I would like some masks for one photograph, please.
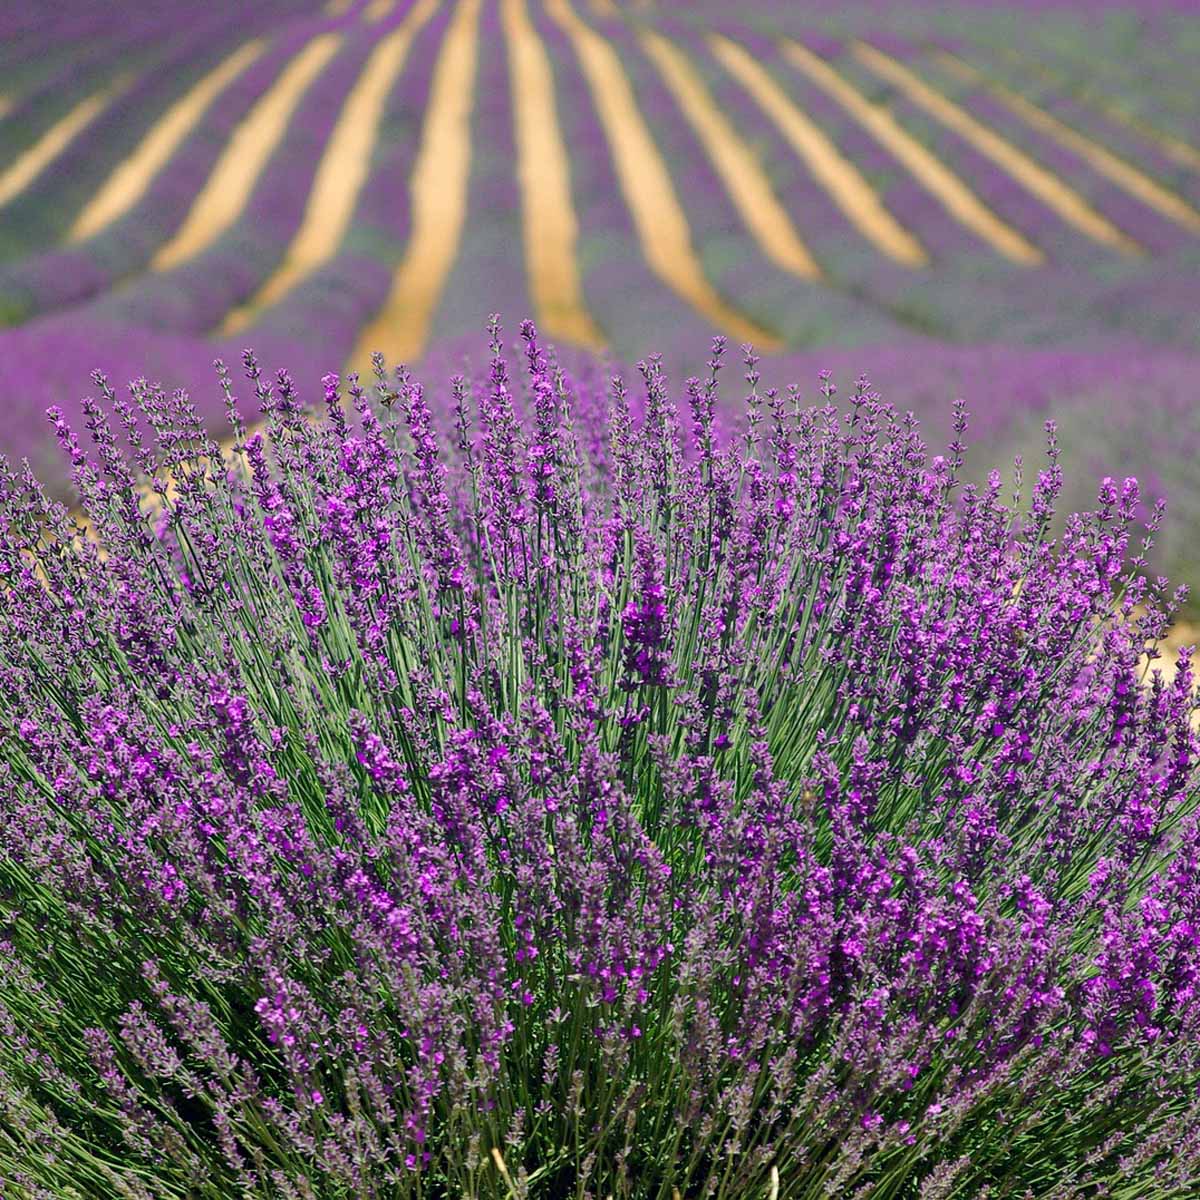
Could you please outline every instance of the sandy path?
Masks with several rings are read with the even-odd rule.
[[[335,256],[351,224],[361,191],[367,179],[388,95],[405,66],[413,40],[437,9],[441,0],[418,0],[398,27],[383,38],[372,52],[346,100],[320,160],[300,228],[292,239],[281,265],[270,275],[251,299],[230,311],[217,331],[222,336],[234,335],[249,325],[262,310],[280,302],[288,292]]]
[[[160,272],[172,269],[205,250],[236,222],[244,209],[265,166],[286,133],[291,116],[304,95],[341,46],[343,34],[327,33],[314,37],[289,63],[234,131],[226,147],[192,205],[179,231],[156,252],[150,268]]]
[[[1020,233],[993,213],[963,181],[905,129],[885,106],[871,102],[822,59],[797,42],[786,38],[780,45],[784,57],[837,102],[892,155],[904,166],[923,188],[932,195],[950,216],[1008,260],[1024,265],[1038,265],[1045,261],[1044,253]]]
[[[762,65],[739,44],[719,34],[711,34],[708,39],[714,54],[763,110],[845,215],[861,234],[891,259],[911,267],[925,267],[930,259],[919,241],[887,210],[874,190],[853,164],[843,156],[826,134],[801,111]]]
[[[80,213],[68,234],[67,242],[76,242],[95,235],[129,211],[141,199],[153,180],[166,165],[178,147],[199,122],[222,91],[260,55],[266,46],[266,39],[258,38],[242,45],[199,81],[155,122],[132,153],[121,162]]]
[[[115,82],[79,102],[50,127],[0,174],[0,206],[7,204],[24,190],[107,108],[120,92],[128,86],[132,77],[126,73]]]
[[[362,331],[347,368],[369,376],[371,352],[381,351],[392,365],[416,358],[427,343],[431,323],[446,280],[456,257],[466,212],[471,155],[471,124],[478,54],[480,0],[461,0],[444,38],[424,119],[421,147],[410,181],[413,221],[407,252],[394,277],[389,295],[377,317]]]
[[[558,120],[552,71],[546,50],[529,17],[525,0],[501,0],[501,13],[509,61],[510,93],[513,100],[518,180],[521,192],[525,260],[531,296],[539,323],[548,337],[599,350],[606,341],[587,307],[582,292],[577,257],[578,223],[571,192],[569,159]]]
[[[807,280],[820,279],[821,271],[778,198],[757,156],[722,113],[686,54],[660,33],[645,28],[639,35],[642,46],[655,65],[701,143],[745,225],[764,255],[782,269]]]
[[[640,112],[631,86],[613,46],[578,17],[568,0],[544,0],[545,11],[558,24],[573,45],[609,146],[621,190],[634,223],[646,263],[657,276],[707,320],[739,340],[751,342],[766,353],[783,349],[780,339],[726,302],[706,277],[693,244],[690,228],[667,169]]]
[[[862,42],[854,42],[852,49],[857,59],[944,125],[951,129],[976,150],[992,160],[1022,186],[1055,212],[1066,222],[1093,240],[1127,254],[1141,254],[1142,248],[1092,207],[1081,195],[1021,150],[970,115],[967,111],[927,85],[915,74],[893,58]]]
[[[1093,169],[1143,203],[1194,233],[1200,233],[1200,213],[1180,196],[1093,140],[1085,136],[1000,83],[988,80],[979,71],[955,56],[940,51],[934,54],[935,60],[958,78],[971,84],[984,86],[997,100],[1032,127],[1085,160]]]

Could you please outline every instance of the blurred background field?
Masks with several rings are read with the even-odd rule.
[[[139,374],[188,391],[218,436],[226,431],[210,360],[255,346],[267,367],[287,366],[311,399],[323,372],[365,367],[371,349],[411,363],[452,364],[498,308],[510,330],[531,314],[550,341],[600,351],[621,364],[660,350],[674,376],[698,369],[714,331],[760,348],[764,383],[815,392],[816,371],[829,367],[845,393],[863,370],[888,400],[920,415],[931,443],[945,438],[951,401],[962,395],[971,409],[971,462],[979,475],[1023,452],[1035,470],[1048,415],[1059,420],[1071,505],[1090,504],[1099,475],[1138,475],[1148,501],[1163,493],[1171,505],[1157,560],[1176,580],[1196,580],[1200,485],[1200,111],[1195,83],[1200,21],[1194,3],[774,3],[758,0],[661,4],[597,0],[366,0],[97,4],[65,0],[52,6],[0,5],[0,452],[29,459],[54,490],[69,494],[43,411],[54,402],[76,419],[94,367],[121,384]]]

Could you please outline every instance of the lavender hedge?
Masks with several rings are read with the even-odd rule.
[[[83,405],[92,452],[58,410],[49,413],[97,539],[74,543],[67,509],[44,498],[30,472],[0,471],[0,723],[0,1186],[8,1197],[912,1197],[1193,1196],[1200,1179],[1200,820],[1190,656],[1170,684],[1139,666],[1183,597],[1139,576],[1162,509],[1136,530],[1137,483],[1103,480],[1096,509],[1047,534],[1063,482],[1054,430],[1024,505],[962,482],[964,410],[947,452],[930,456],[916,429],[860,380],[843,415],[827,376],[817,408],[759,384],[752,354],[741,422],[717,419],[724,343],[676,404],[656,358],[641,364],[638,390],[567,376],[524,324],[522,370],[513,371],[494,324],[490,369],[432,401],[404,368],[365,389],[326,375],[322,413],[305,413],[291,378],[245,362],[265,431],[248,435],[228,372],[219,370],[235,442],[223,457],[187,401],[141,382]],[[118,452],[108,413],[136,443],[132,467]],[[137,439],[138,408],[157,439]]]

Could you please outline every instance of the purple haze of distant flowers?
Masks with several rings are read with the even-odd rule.
[[[89,40],[96,43],[106,34],[121,36],[128,33],[130,25],[135,22],[143,26],[179,21],[180,10],[177,0],[143,0],[136,9],[119,13],[110,8],[83,2],[40,6],[12,5],[0,10],[0,45],[16,57],[24,57],[31,47],[41,47],[59,43]],[[111,53],[111,45],[102,48]]]
[[[250,398],[219,368],[238,443],[224,461],[186,402],[136,382],[128,400],[98,375],[79,422],[48,414],[103,555],[23,473],[0,468],[0,965],[0,1184],[49,1195],[64,1176],[84,1195],[513,1195],[506,1180],[529,1179],[529,1197],[861,1194],[882,1184],[914,1195],[1104,1191],[1183,1198],[1200,1185],[1200,749],[1190,652],[1171,681],[1138,673],[1184,595],[1141,576],[1162,511],[1139,529],[1137,480],[1103,478],[1092,511],[1053,523],[1065,483],[1053,424],[1019,510],[1006,506],[997,474],[974,486],[962,479],[966,411],[958,404],[941,454],[861,378],[840,409],[827,371],[814,406],[762,383],[747,354],[740,415],[720,403],[723,340],[676,401],[655,357],[597,387],[563,373],[527,321],[515,369],[493,325],[489,370],[434,394],[404,370],[364,388],[329,374],[308,414],[287,372],[270,377],[246,354]],[[132,432],[138,409],[158,434],[122,458],[112,425]],[[134,481],[149,472],[155,512]]]
[[[69,419],[78,424],[81,418],[79,379],[98,367],[123,384],[144,375],[171,390],[181,387],[189,389],[210,433],[223,439],[228,433],[220,400],[211,387],[213,348],[207,341],[108,323],[68,313],[49,316],[21,328],[0,330],[0,393],[9,398],[4,431],[0,435],[0,451],[14,461],[28,456],[51,493],[61,498],[69,493],[69,481],[45,423],[45,411],[51,404],[60,403]],[[32,378],[23,364],[36,361],[46,363],[45,369]]]

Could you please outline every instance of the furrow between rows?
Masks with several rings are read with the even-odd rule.
[[[240,124],[194,202],[181,228],[153,257],[150,269],[160,272],[176,268],[212,245],[239,217],[269,159],[286,134],[289,120],[305,93],[336,54],[343,41],[343,34],[328,31],[312,39],[291,61],[273,85]]]
[[[279,303],[291,290],[336,255],[346,235],[368,172],[388,97],[406,62],[414,39],[436,10],[441,0],[418,0],[399,26],[378,43],[343,106],[336,126],[323,151],[302,222],[280,265],[251,298],[228,313],[217,332],[225,336],[240,332],[264,309]]]
[[[167,110],[146,134],[134,153],[118,166],[77,217],[67,236],[67,242],[81,241],[100,232],[134,207],[183,141],[198,125],[220,93],[265,50],[266,39],[257,38],[242,45],[197,83]]]
[[[594,349],[603,347],[606,340],[587,307],[582,290],[577,258],[578,222],[571,195],[570,162],[558,118],[552,70],[545,49],[530,19],[524,0],[500,0],[509,60],[509,91],[512,101],[517,153],[517,176],[520,184],[524,249],[529,286],[539,323],[549,337]]]
[[[976,119],[964,109],[927,84],[914,72],[891,56],[862,41],[856,41],[852,48],[853,55],[878,76],[893,85],[911,101],[956,133],[982,154],[995,163],[1064,221],[1095,241],[1127,254],[1141,254],[1142,248],[1095,209],[1076,191],[1064,183],[1029,155]]]
[[[571,41],[608,141],[614,168],[635,224],[646,263],[670,288],[719,329],[768,351],[782,348],[777,336],[732,307],[707,280],[696,253],[689,227],[673,183],[641,115],[621,61],[609,43],[577,15],[568,0],[545,0],[544,8]]]
[[[371,354],[379,350],[390,362],[412,361],[426,348],[433,318],[447,277],[456,259],[467,207],[467,185],[471,159],[470,126],[477,66],[480,0],[459,0],[454,19],[444,38],[424,122],[421,148],[411,176],[413,231],[405,256],[396,272],[384,306],[360,334],[349,367],[365,375],[369,371]]]
[[[75,139],[79,137],[131,82],[130,75],[122,75],[116,82],[101,89],[82,100],[51,126],[43,135],[0,174],[0,208],[8,204],[31,184]]]

